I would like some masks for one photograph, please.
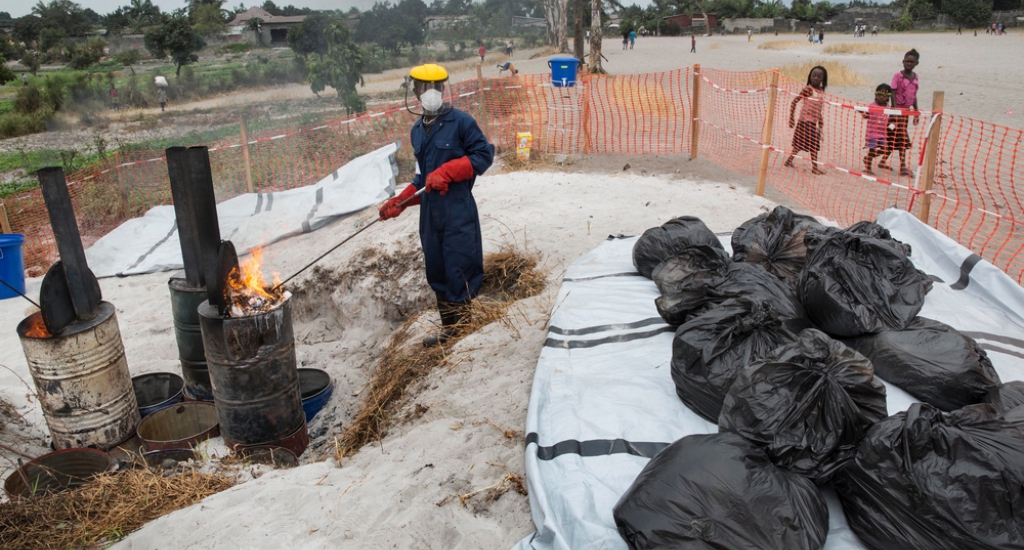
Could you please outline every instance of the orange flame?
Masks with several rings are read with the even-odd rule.
[[[275,308],[283,297],[283,290],[277,287],[280,283],[278,273],[273,273],[274,281],[272,285],[267,284],[261,271],[263,248],[256,248],[252,250],[251,258],[240,263],[238,268],[232,270],[228,277],[226,293],[232,306],[232,310],[238,309],[237,314],[246,315],[256,312],[263,312]]]
[[[31,316],[28,328],[25,333],[25,337],[40,339],[51,338],[52,336],[47,329],[45,325],[41,314],[38,313]]]

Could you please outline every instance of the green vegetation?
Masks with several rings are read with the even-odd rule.
[[[176,66],[176,75],[180,75],[181,69],[185,65],[198,61],[197,53],[205,47],[205,43],[199,32],[191,26],[189,19],[180,15],[167,20],[164,24],[149,30],[145,33],[145,46],[157,58],[171,57]]]
[[[328,86],[334,88],[349,114],[365,110],[365,102],[356,92],[356,85],[363,83],[362,72],[362,55],[352,39],[351,33],[343,21],[333,21],[328,29],[326,35],[327,41],[326,58],[322,54],[319,60],[311,62],[309,66],[309,80],[312,91],[318,95]]]

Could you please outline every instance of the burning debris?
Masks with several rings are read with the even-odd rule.
[[[229,306],[229,317],[235,318],[246,317],[268,312],[278,307],[285,300],[290,297],[290,293],[283,290],[280,286],[279,274],[275,272],[273,276],[274,281],[272,285],[267,284],[262,273],[262,248],[254,248],[250,258],[231,270],[226,280],[225,293]]]

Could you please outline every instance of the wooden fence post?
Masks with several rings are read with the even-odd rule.
[[[695,64],[693,68],[692,92],[691,101],[691,141],[690,160],[696,159],[698,153],[699,131],[699,105],[700,86],[701,78],[700,74],[701,68],[700,64]]]
[[[931,190],[933,186],[936,164],[938,141],[940,137],[941,117],[941,112],[944,106],[944,91],[934,91],[931,110],[935,119],[929,131],[921,180],[923,194],[921,198],[918,217],[923,223],[928,224],[930,209]]]
[[[125,220],[132,218],[129,201],[129,194],[128,187],[122,172],[123,156],[120,150],[114,151],[115,174],[118,185],[121,208],[121,214]]]
[[[767,170],[770,152],[770,147],[772,142],[774,115],[775,115],[779,78],[779,73],[777,69],[773,69],[771,75],[770,86],[768,92],[768,103],[766,117],[763,130],[762,139],[762,149],[758,174],[758,180],[755,193],[759,196],[764,196],[767,176]]]
[[[485,83],[482,72],[482,64],[477,64],[476,68],[477,74],[479,101],[481,112],[481,116],[479,120],[484,130],[485,136],[486,136],[493,141],[491,138],[491,122],[487,107],[487,100],[485,90]]]
[[[5,205],[1,200],[0,202],[0,233],[12,233],[10,224]]]
[[[254,188],[251,167],[251,160],[250,156],[249,141],[244,116],[239,118],[242,150],[245,168],[246,182],[247,193],[254,193]]]

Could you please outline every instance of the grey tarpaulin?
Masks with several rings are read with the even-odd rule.
[[[611,510],[654,453],[686,435],[717,432],[717,428],[685,407],[676,395],[670,372],[673,331],[656,312],[654,301],[660,294],[652,281],[636,273],[631,255],[635,238],[611,238],[567,268],[535,373],[527,419],[526,469],[532,517],[538,530],[518,543],[516,550],[601,548],[605,550],[627,549],[614,524]],[[903,211],[886,210],[878,220],[895,238],[912,245],[915,266],[942,281],[935,283],[919,314],[948,324],[977,340],[989,355],[1002,381],[1024,380],[1024,317],[1024,289],[988,262],[976,260],[972,253]],[[824,494],[830,510],[830,530],[825,550],[864,550],[848,527],[835,493]],[[906,410],[916,400],[907,393],[886,382],[888,414]],[[729,235],[721,238],[728,251]]]
[[[244,194],[217,204],[221,239],[231,240],[240,253],[293,236],[317,230],[338,218],[378,203],[394,194],[398,170],[393,156],[401,144],[393,143],[352,160],[315,184],[280,192]],[[152,208],[142,217],[129,220],[96,242],[86,252],[89,265],[97,277],[123,276],[178,269],[183,266],[173,207],[165,205]]]

